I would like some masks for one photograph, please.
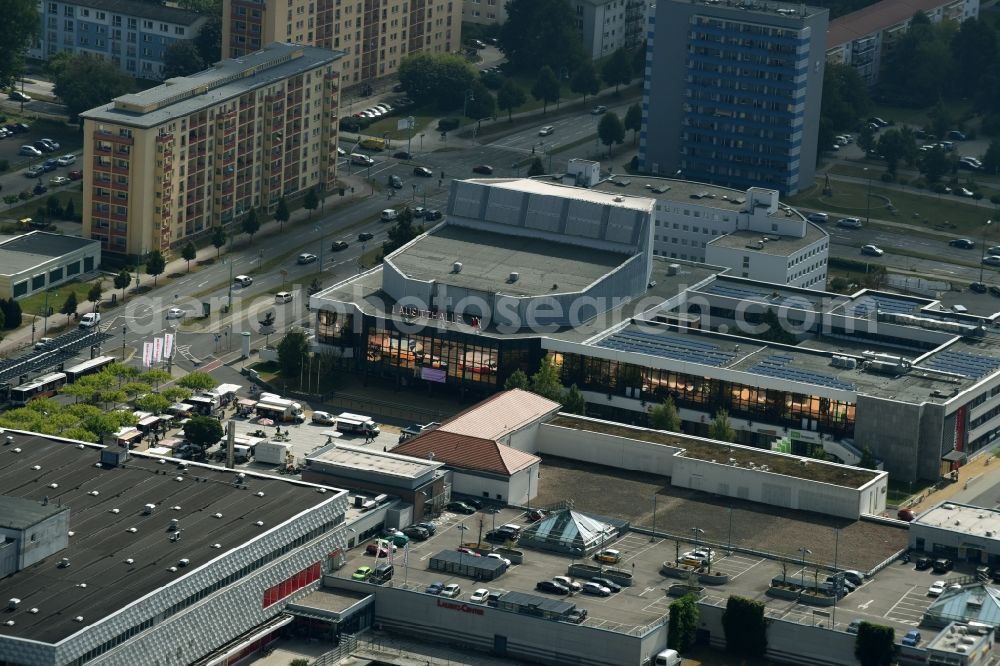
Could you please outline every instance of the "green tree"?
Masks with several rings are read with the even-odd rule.
[[[708,438],[731,443],[735,438],[735,432],[730,424],[727,410],[723,409],[719,409],[709,426]]]
[[[290,212],[288,206],[284,197],[281,197],[278,202],[274,215],[274,219],[279,222],[280,230],[283,231],[283,226],[290,218]]]
[[[190,261],[194,260],[197,255],[197,249],[193,242],[188,241],[182,249],[181,257],[187,262],[187,272],[190,272]]]
[[[3,301],[4,328],[9,329],[21,327],[23,317],[21,307],[16,299],[11,298]]]
[[[170,373],[165,370],[158,368],[151,368],[140,373],[137,377],[138,381],[154,386],[158,388],[161,383],[168,381],[171,377]]]
[[[508,121],[512,122],[512,111],[525,103],[527,98],[524,90],[511,79],[507,78],[504,82],[497,95],[497,104],[499,109],[504,110],[508,112]]]
[[[649,420],[651,428],[658,430],[662,430],[676,432],[680,432],[681,421],[678,411],[672,397],[667,397],[662,403],[653,407],[649,413]]]
[[[762,602],[750,600],[736,595],[731,595],[728,599],[722,622],[726,640],[726,648],[728,652],[743,657],[750,657],[764,658],[767,647],[767,622],[764,612],[764,606]]]
[[[412,212],[408,207],[400,213],[392,227],[390,227],[387,233],[388,240],[383,246],[386,255],[408,243],[424,231],[422,225],[415,225]]]
[[[525,372],[519,368],[512,373],[507,379],[504,385],[505,390],[517,389],[526,390],[530,390],[530,381]]]
[[[97,312],[97,307],[102,297],[102,286],[100,280],[96,280],[91,286],[88,291],[87,300],[93,304],[92,311]]]
[[[569,413],[581,415],[585,415],[586,411],[586,400],[582,393],[576,384],[573,384],[563,393],[562,402],[564,410]]]
[[[560,371],[550,354],[547,354],[542,360],[539,370],[531,376],[531,391],[537,394],[554,401],[560,401],[564,388],[561,382]]]
[[[166,265],[166,261],[162,253],[158,250],[154,250],[146,256],[146,273],[154,277],[154,288],[156,285],[157,277],[164,272]]]
[[[198,13],[212,15],[221,15],[222,11],[222,4],[221,0],[178,0],[177,4],[180,8],[190,10]]]
[[[921,11],[912,18],[908,31],[898,39],[884,57],[878,89],[883,100],[889,103],[921,108],[926,106],[927,101],[937,99],[942,92],[950,89],[954,70],[954,62],[950,48],[951,34],[954,29],[950,22],[932,24]]]
[[[547,112],[547,104],[559,101],[561,92],[560,84],[552,68],[547,65],[542,67],[539,71],[531,91],[532,96],[538,100],[543,101],[543,114]]]
[[[184,425],[184,431],[185,439],[189,442],[204,449],[214,445],[220,441],[224,435],[222,424],[218,419],[207,416],[194,416],[187,421]]]
[[[527,174],[528,177],[533,177],[545,174],[545,168],[541,158],[536,156],[532,160],[529,166]]]
[[[225,244],[227,240],[227,235],[225,229],[221,226],[216,226],[214,228],[211,241],[213,246],[217,249],[217,260],[221,254],[221,249]]]
[[[465,105],[465,113],[466,117],[477,121],[477,129],[482,119],[495,116],[497,110],[496,99],[486,86],[481,81],[477,80],[472,83],[469,99]]]
[[[58,197],[54,195],[50,195],[46,201],[47,217],[50,219],[62,218],[63,210]]]
[[[399,69],[399,79],[407,93],[417,104],[431,106],[444,110],[448,110],[462,107],[466,95],[476,78],[476,73],[462,57],[454,54],[434,53],[420,51],[402,58]]]
[[[65,300],[60,310],[60,313],[67,315],[67,320],[76,313],[78,305],[77,297],[75,291],[70,291]]]
[[[520,72],[534,71],[540,66],[547,66],[557,71],[564,68],[572,72],[586,57],[573,8],[568,0],[508,0],[507,5],[507,19],[500,28],[499,39],[501,51],[505,54],[513,69]]]
[[[570,80],[569,86],[571,91],[575,93],[582,94],[584,103],[588,95],[596,95],[600,89],[600,85],[595,68],[591,61],[584,61],[575,69]]]
[[[94,54],[84,53],[69,57],[54,78],[53,93],[64,102],[71,118],[76,119],[82,112],[103,104],[130,91],[134,85],[133,79],[122,73],[117,65]]]
[[[900,162],[904,160],[911,162],[915,161],[918,151],[914,136],[908,128],[901,129],[891,129],[884,131],[877,141],[876,148],[877,153],[885,159],[889,173],[895,176]]]
[[[618,92],[621,85],[628,85],[631,81],[633,74],[632,64],[628,53],[624,48],[620,48],[604,63],[601,73],[601,77],[606,84],[615,86],[616,93]]]
[[[943,99],[938,98],[934,106],[929,110],[927,115],[930,120],[931,131],[939,137],[944,138],[947,132],[955,128],[956,121],[950,104],[945,103]]]
[[[320,201],[315,188],[315,187],[309,189],[304,198],[303,205],[304,208],[309,211],[309,219],[311,220],[313,212],[319,207]]]
[[[163,79],[185,76],[199,72],[205,69],[206,63],[202,58],[197,46],[193,41],[185,40],[178,40],[167,47],[163,54]]]
[[[700,617],[697,597],[692,594],[687,594],[671,603],[669,607],[669,617],[667,643],[668,648],[674,649],[683,654],[693,645],[698,628]]]
[[[195,45],[202,60],[207,65],[217,62],[221,59],[222,28],[221,11],[219,15],[212,15],[208,19],[202,26],[194,40]]]
[[[961,22],[959,29],[953,36],[949,46],[956,70],[960,75],[953,77],[952,83],[958,87],[957,92],[964,96],[974,97],[982,85],[982,79],[991,67],[995,67],[1000,61],[998,50],[997,33],[989,23],[977,18],[971,18]]]
[[[295,327],[288,331],[277,346],[278,358],[282,376],[287,380],[300,377],[301,370],[309,352],[308,340],[302,329]]]
[[[140,382],[131,382],[124,384],[121,388],[129,397],[131,399],[135,399],[135,397],[141,394],[146,394],[152,391],[152,386],[144,382]]]
[[[179,379],[177,383],[179,386],[194,391],[202,391],[214,388],[217,384],[216,380],[208,373],[196,371],[197,372],[191,372]]]
[[[877,469],[877,461],[871,449],[867,445],[863,447],[861,459],[856,466],[872,470]]]
[[[3,7],[3,19],[0,23],[0,88],[12,87],[23,71],[25,53],[35,39],[40,29],[40,13],[33,0],[5,0]]]
[[[631,57],[633,73],[638,77],[642,78],[645,72],[647,51],[647,44],[646,40],[643,40],[642,44],[632,52]]]
[[[876,140],[874,132],[868,124],[865,124],[860,131],[856,141],[859,148],[866,152],[866,153],[874,148]],[[825,144],[821,144],[821,146],[829,145],[829,143]]]
[[[249,236],[251,244],[253,241],[253,236],[260,230],[260,223],[255,209],[251,208],[248,213],[243,219],[242,224],[242,230]]]
[[[895,662],[895,630],[891,627],[865,622],[861,622],[858,628],[858,632],[855,641],[855,655],[862,666],[889,666]]]
[[[951,164],[944,149],[936,145],[932,150],[922,152],[921,156],[918,162],[918,169],[925,177],[929,183],[937,183],[951,169]]]
[[[609,111],[603,115],[598,125],[598,136],[602,144],[609,147],[609,157],[611,153],[611,146],[614,144],[619,144],[623,143],[625,135],[625,128],[616,113]]]
[[[629,130],[633,131],[633,146],[637,141],[637,136],[642,127],[642,112],[640,104],[637,103],[632,105],[628,108],[624,117],[623,125],[625,130]]]
[[[827,63],[824,73],[820,116],[829,122],[831,131],[852,128],[869,115],[872,109],[869,87],[856,69],[849,65],[834,63]],[[832,142],[826,141],[819,144],[821,146],[829,146]]]
[[[182,402],[191,397],[192,393],[190,389],[178,386],[172,386],[163,390],[161,393],[164,397],[172,403]]]
[[[131,285],[133,278],[127,268],[122,268],[115,277],[113,283],[115,288],[121,291],[122,302],[125,298],[125,289]]]
[[[995,175],[1000,173],[1000,142],[996,139],[992,139],[982,159],[983,171]]]
[[[63,211],[63,219],[70,221],[76,221],[76,216],[74,203],[72,199],[68,199],[66,203],[65,207]]]

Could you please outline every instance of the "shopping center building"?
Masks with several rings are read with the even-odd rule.
[[[1000,430],[1000,338],[992,320],[953,312],[934,300],[866,290],[844,295],[743,278],[737,269],[651,256],[653,199],[534,181],[505,179],[456,182],[451,191],[446,221],[387,257],[385,264],[312,296],[311,307],[317,313],[316,348],[340,355],[342,367],[370,381],[388,380],[398,387],[431,392],[452,392],[469,401],[497,392],[516,369],[532,374],[547,353],[558,364],[564,385],[576,384],[588,399],[587,415],[644,426],[651,407],[670,396],[678,407],[686,434],[705,436],[717,410],[727,409],[739,443],[809,455],[821,451],[849,464],[858,464],[868,449],[897,480],[935,479],[993,441]]]

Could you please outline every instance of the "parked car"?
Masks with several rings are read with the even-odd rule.
[[[452,501],[447,504],[445,508],[449,511],[470,515],[475,513],[476,509],[461,501]]]
[[[921,556],[916,559],[915,564],[915,570],[926,570],[931,568],[933,561],[930,557],[925,556]]]
[[[482,165],[473,166],[472,170],[474,173],[486,175],[493,175],[493,167],[489,165],[482,164]]]
[[[473,603],[486,603],[490,593],[489,589],[483,588],[479,588],[472,593],[469,600]]]
[[[949,246],[950,246],[962,249],[975,249],[975,241],[967,238],[957,238],[949,241]]]
[[[847,633],[852,634],[858,634],[859,628],[862,620],[858,618],[854,618],[850,623],[847,628]]]
[[[466,554],[475,557],[483,557],[480,553],[476,551],[464,546],[460,546],[455,550],[460,553]]]
[[[324,411],[314,411],[312,415],[312,422],[321,425],[335,425],[336,421],[336,417],[331,413]]]
[[[854,570],[846,570],[842,572],[847,581],[856,587],[858,587],[864,584],[864,575],[860,571]]]
[[[372,567],[366,566],[361,566],[354,571],[352,575],[352,579],[360,581],[366,581],[372,576],[373,572]]]
[[[422,527],[416,525],[412,525],[403,529],[403,533],[412,539],[419,541],[427,540],[430,536],[429,532]]]
[[[545,517],[546,515],[545,511],[538,509],[530,509],[526,514],[526,520],[530,522],[535,522],[539,521]]]
[[[496,559],[502,561],[508,568],[512,563],[510,559],[506,558],[501,555],[497,553],[488,553],[485,557],[492,559]]]
[[[32,192],[37,196],[45,193],[49,190],[47,186],[39,182],[32,188]]]
[[[567,576],[554,576],[551,580],[574,592],[580,592],[582,589],[582,585]]]
[[[856,217],[847,217],[837,220],[837,227],[856,229],[862,228],[863,225],[860,219]]]
[[[616,593],[621,591],[622,587],[618,584],[605,577],[594,577],[589,580],[601,586],[609,589],[611,593]]]
[[[461,593],[461,588],[458,584],[454,583],[450,583],[443,588],[440,593],[440,596],[450,598],[454,598],[458,597]]]
[[[900,643],[905,646],[916,647],[922,640],[920,632],[916,629],[912,629],[905,634]]]
[[[67,154],[60,157],[56,160],[59,166],[68,166],[76,162],[76,156],[72,154]]]
[[[1000,255],[991,255],[983,257],[982,261],[983,264],[994,266],[1000,266]]]
[[[867,244],[862,246],[861,250],[861,254],[866,255],[880,257],[884,255],[884,252],[885,251],[873,244]]]
[[[46,139],[39,139],[32,144],[38,149],[44,153],[48,153],[55,152],[59,148],[59,144]]]
[[[415,525],[421,527],[428,531],[431,537],[436,534],[436,525],[432,522],[422,522]]]
[[[444,587],[443,583],[439,581],[435,581],[429,584],[425,590],[425,593],[439,596]]]
[[[48,159],[42,164],[42,168],[43,168],[45,172],[53,171],[57,169],[59,165],[56,159]]]
[[[969,289],[976,293],[986,293],[988,289],[987,284],[980,282],[974,282],[969,284]]]
[[[63,176],[56,176],[50,179],[50,185],[55,186],[59,186],[64,185],[69,183],[71,181],[67,177]]]
[[[370,232],[361,232],[358,236],[358,242],[364,242],[370,240],[374,237],[374,234]]]
[[[426,167],[421,166],[413,167],[413,175],[420,177],[426,177],[428,178],[433,176],[432,170]]]
[[[557,582],[550,580],[546,580],[537,582],[535,590],[563,596],[569,595],[570,590]]]
[[[952,130],[947,133],[946,138],[952,140],[958,141],[962,141],[966,140],[966,133],[956,130]]]
[[[441,211],[434,209],[427,209],[424,215],[424,219],[430,221],[438,220],[442,218],[442,214]]]
[[[44,168],[40,165],[35,165],[28,168],[25,172],[25,176],[28,178],[37,178],[44,174]]]
[[[70,180],[74,181],[77,180],[81,180],[83,177],[83,170],[73,170],[67,174]]]
[[[28,95],[20,91],[14,90],[9,95],[9,99],[13,101],[22,102],[29,102],[33,99]]]
[[[951,570],[953,567],[953,563],[950,559],[944,558],[939,558],[934,561],[932,569],[936,573],[944,573]]]
[[[1000,297],[1000,287],[996,286],[997,285],[993,285],[989,287],[989,292],[992,296],[999,297]]]
[[[389,556],[391,550],[393,553],[396,549],[396,546],[388,541],[380,540],[376,542],[372,542],[367,545],[365,551],[367,555],[372,555],[381,558],[385,558]]]
[[[588,581],[582,585],[582,592],[588,594],[598,596],[606,597],[611,595],[611,589],[593,581]]]
[[[621,561],[621,552],[616,549],[603,549],[594,555],[593,558],[599,562],[612,564]]]
[[[927,595],[933,597],[937,597],[941,595],[946,589],[946,585],[945,581],[938,580],[934,582],[928,589]]]
[[[968,198],[972,198],[974,196],[974,192],[964,187],[959,187],[953,191],[954,195]]]
[[[38,157],[42,156],[42,151],[34,146],[28,145],[22,145],[19,150],[19,155],[21,156]]]

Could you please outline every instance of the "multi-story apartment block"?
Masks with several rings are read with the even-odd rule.
[[[883,56],[908,29],[912,18],[918,11],[926,14],[932,22],[950,21],[957,24],[969,19],[979,17],[980,0],[882,0],[882,1],[832,20],[827,35],[827,62],[851,65],[870,86],[877,82]]]
[[[502,24],[507,20],[506,0],[464,0],[463,7],[462,21],[465,22],[483,24]]]
[[[403,57],[416,51],[451,52],[460,49],[461,0],[363,0],[289,0],[285,3],[266,3],[262,0],[223,0],[223,56],[238,57],[272,41],[296,43],[343,51],[344,56],[339,65],[344,86],[390,75],[397,70]]]
[[[799,4],[769,3],[720,3],[715,0],[663,0],[657,4],[647,52],[640,161],[646,172],[668,175],[681,173],[685,178],[737,188],[768,187],[789,195],[812,184],[815,171],[817,132],[823,80],[828,10]]]
[[[572,0],[577,26],[580,31],[585,52],[595,59],[607,56],[621,48],[634,48],[640,46],[643,40],[648,11],[652,10],[652,0]]]
[[[125,0],[46,0],[37,4],[42,15],[39,38],[29,52],[30,57],[45,60],[60,52],[94,54],[111,61],[127,74],[146,79],[162,79],[164,52],[175,42],[193,39],[207,20],[206,16],[191,11],[145,2],[129,2]]]
[[[236,60],[226,60],[205,71],[138,93],[125,95],[80,115],[84,120],[84,184],[83,213],[84,235],[101,241],[103,251],[140,258],[154,249],[165,250],[173,243],[230,221],[253,208],[273,208],[280,198],[314,188],[323,191],[335,180],[339,81],[336,63],[343,54],[313,47],[274,43]]]

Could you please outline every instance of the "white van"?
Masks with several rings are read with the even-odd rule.
[[[357,153],[351,153],[350,158],[351,162],[356,165],[367,166],[371,166],[375,164],[375,161],[370,157],[366,155]]]
[[[283,291],[275,294],[275,304],[281,304],[290,302],[294,299],[292,293]]]
[[[237,275],[234,279],[234,283],[241,287],[246,287],[250,286],[253,282],[253,278],[249,276],[245,275]]]
[[[666,649],[657,654],[653,662],[654,666],[681,666],[682,662],[677,651],[672,649]]]
[[[101,320],[101,314],[99,313],[93,312],[84,314],[80,319],[79,326],[81,328],[90,328],[98,325]]]
[[[380,219],[383,221],[393,221],[397,219],[399,214],[395,209],[385,209],[381,212]]]

